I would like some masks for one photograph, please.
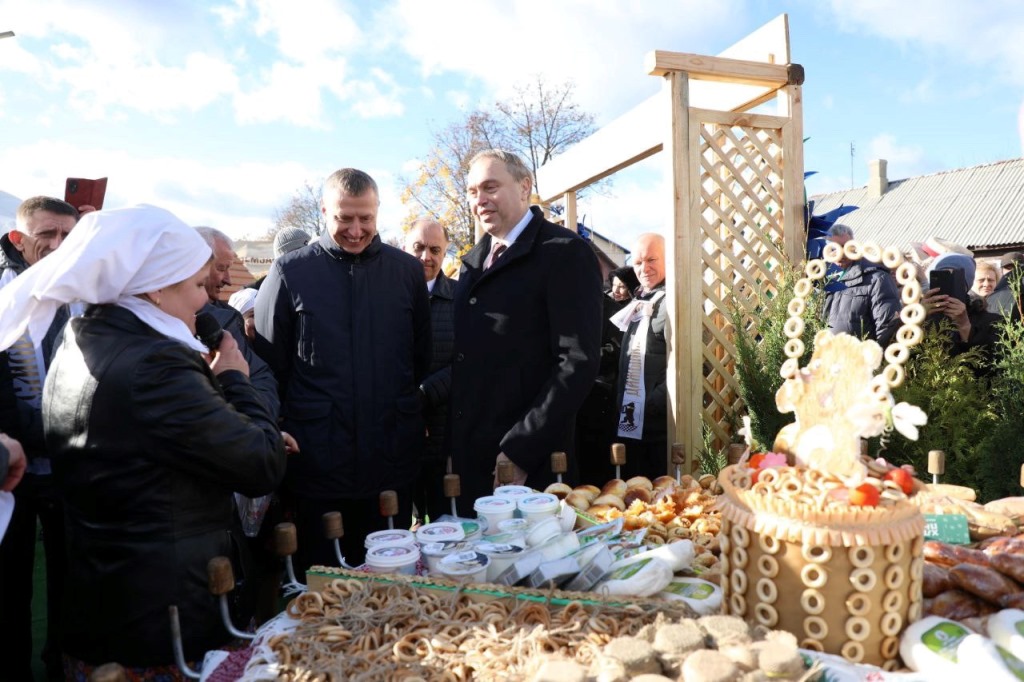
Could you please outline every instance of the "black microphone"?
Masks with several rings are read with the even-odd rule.
[[[213,352],[219,348],[224,332],[221,326],[214,316],[207,312],[201,312],[196,315],[195,321],[196,337]]]

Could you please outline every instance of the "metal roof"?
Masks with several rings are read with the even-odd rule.
[[[1009,160],[889,182],[887,190],[879,197],[872,197],[866,187],[812,196],[814,215],[821,215],[841,206],[857,206],[856,210],[841,217],[838,222],[849,226],[858,240],[870,239],[882,245],[894,245],[902,247],[934,237],[945,239],[962,245],[972,250],[1003,249],[1024,244],[1024,158]]]

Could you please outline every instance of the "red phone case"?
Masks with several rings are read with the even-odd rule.
[[[98,210],[102,209],[107,183],[107,177],[97,179],[67,178],[65,189],[65,200],[77,209],[82,206],[89,205]]]

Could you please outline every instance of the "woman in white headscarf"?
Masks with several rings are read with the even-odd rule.
[[[204,287],[211,250],[197,233],[165,210],[142,206],[85,215],[62,246],[0,291],[0,350],[9,346],[27,329],[38,338],[61,305],[75,300],[91,304],[83,315],[68,322],[44,386],[43,413],[46,442],[65,503],[69,567],[61,632],[68,678],[85,679],[92,667],[113,660],[151,677],[154,668],[173,665],[168,606],[178,605],[187,660],[194,661],[232,639],[220,621],[217,603],[207,590],[206,563],[216,555],[232,557],[238,579],[246,574],[232,492],[255,496],[271,493],[284,474],[285,456],[280,433],[248,380],[248,368],[230,333],[211,354],[195,337],[194,315],[208,299]]]

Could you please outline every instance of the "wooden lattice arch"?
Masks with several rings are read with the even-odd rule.
[[[702,446],[702,424],[709,424],[719,447],[729,441],[729,418],[742,408],[737,381],[733,375],[735,349],[731,339],[731,305],[739,306],[746,328],[756,331],[757,321],[752,313],[761,297],[775,293],[782,262],[800,262],[806,237],[803,221],[802,67],[789,63],[788,19],[783,14],[715,57],[659,51],[647,55],[647,73],[664,78],[663,90],[537,171],[539,184],[547,193],[540,199],[565,203],[565,225],[576,225],[576,191],[663,150],[674,194],[665,201],[672,220],[666,225],[669,397],[668,434],[685,447],[687,469],[695,469],[695,455]],[[775,100],[777,114],[753,113],[756,107]]]

